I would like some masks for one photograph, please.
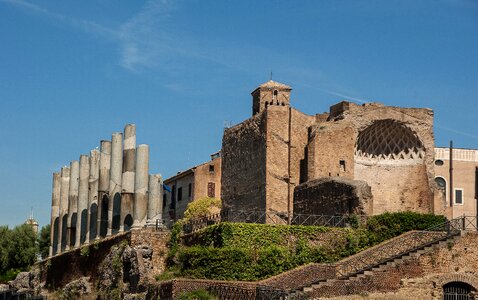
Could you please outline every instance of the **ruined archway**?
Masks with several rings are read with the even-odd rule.
[[[90,241],[95,239],[97,235],[97,226],[98,210],[98,206],[96,203],[92,203],[90,207],[90,214],[89,235]]]
[[[108,205],[109,200],[107,195],[104,195],[102,199],[101,198],[101,203],[100,207],[101,209],[100,214],[100,218],[99,231],[100,237],[104,237],[107,235],[108,221]]]
[[[112,224],[111,228],[112,230],[112,234],[115,234],[119,232],[121,219],[120,221],[121,215],[121,194],[116,192],[113,198],[112,220]]]
[[[426,151],[424,144],[419,137],[413,127],[409,127],[399,120],[389,119],[382,119],[373,122],[358,133],[355,144],[354,163],[354,179],[366,181],[371,187],[374,200],[373,205],[373,214],[379,214],[385,212],[403,211],[430,212],[431,208],[432,197],[425,159]]]
[[[53,229],[52,227],[53,232],[52,249],[52,253],[53,255],[57,253],[58,251],[57,246],[58,248],[59,234],[60,236],[59,223],[59,217],[56,217],[54,220],[53,225]]]

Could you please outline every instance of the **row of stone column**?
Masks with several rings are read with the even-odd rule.
[[[161,197],[162,193],[162,179],[160,174],[149,175],[149,146],[144,144],[136,146],[136,129],[134,124],[127,124],[124,130],[124,138],[122,133],[113,133],[111,141],[103,140],[100,144],[100,150],[91,150],[89,155],[81,155],[79,161],[72,161],[69,166],[62,167],[61,171],[53,174],[51,217],[51,241],[50,256],[88,243],[93,240],[105,237],[134,228],[140,228],[147,224],[156,224],[155,219],[161,219],[162,211]]]

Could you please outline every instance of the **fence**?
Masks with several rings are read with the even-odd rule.
[[[186,234],[195,232],[207,226],[223,222],[263,223],[272,224],[284,224],[312,226],[341,227],[353,227],[366,222],[366,216],[360,215],[312,215],[298,214],[292,215],[289,220],[288,214],[277,212],[265,212],[257,211],[235,210],[224,210],[219,214],[211,215],[205,218],[193,220],[184,224],[183,227],[183,232]]]

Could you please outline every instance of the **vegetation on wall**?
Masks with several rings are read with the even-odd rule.
[[[296,226],[238,223],[221,223],[207,227],[190,237],[182,243],[180,238],[181,226],[175,226],[172,231],[168,261],[168,267],[176,272],[176,276],[228,280],[257,280],[269,277],[307,263],[315,262],[319,263],[334,262],[410,230],[423,230],[446,221],[445,217],[428,214],[421,214],[409,212],[387,213],[369,218],[366,224],[356,228],[332,228],[317,226]]]
[[[203,197],[195,200],[189,203],[184,213],[184,217],[182,221],[185,222],[205,218],[210,215],[216,214],[220,212],[222,204],[222,202],[220,199],[207,197]]]

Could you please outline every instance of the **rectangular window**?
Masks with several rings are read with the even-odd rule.
[[[208,197],[213,198],[215,197],[215,183],[213,182],[209,182],[208,185]]]
[[[188,188],[188,197],[190,198],[192,195],[192,185],[193,184],[189,183]]]
[[[176,185],[173,185],[171,189],[172,190],[171,195],[171,200],[170,209],[176,209]]]
[[[339,163],[340,167],[340,171],[344,172],[346,171],[345,166],[345,160],[340,160]]]
[[[167,195],[165,194],[163,194],[163,208],[165,208],[167,203]]]
[[[182,199],[182,187],[179,187],[178,190],[178,201],[181,201]]]
[[[455,197],[454,201],[456,205],[463,205],[463,189],[457,189],[459,188],[455,189]]]
[[[215,170],[214,165],[209,165],[209,171],[210,173],[214,173]]]

